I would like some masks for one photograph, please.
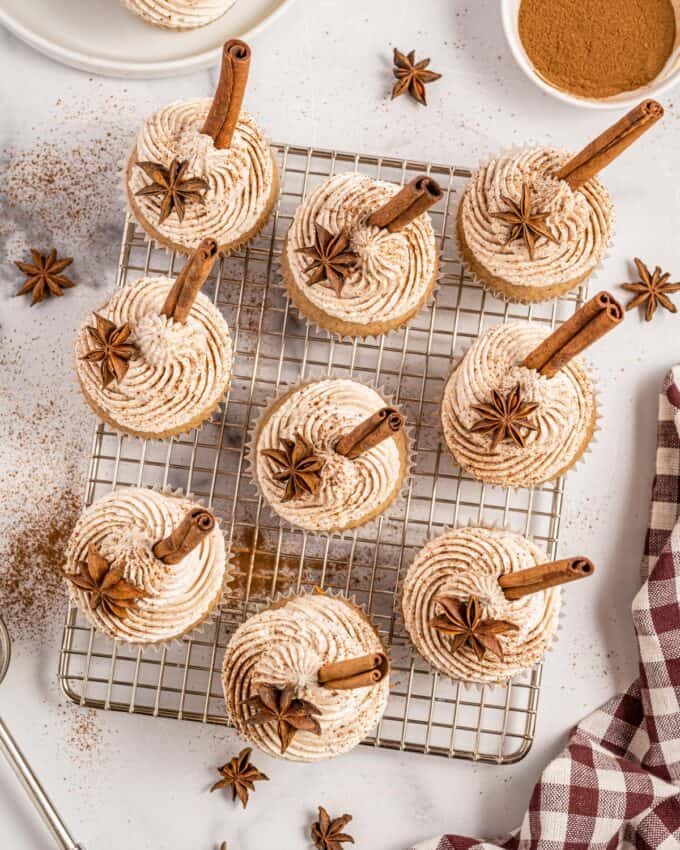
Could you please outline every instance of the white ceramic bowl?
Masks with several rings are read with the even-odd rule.
[[[585,98],[570,94],[551,85],[537,72],[526,53],[519,35],[518,19],[521,0],[501,0],[501,11],[504,30],[511,50],[516,61],[528,77],[542,90],[564,102],[577,106],[595,109],[618,109],[635,106],[642,100],[651,97],[655,98],[680,82],[680,44],[677,39],[674,50],[666,65],[658,77],[649,85],[611,97],[601,99]],[[680,20],[678,28],[680,33]]]

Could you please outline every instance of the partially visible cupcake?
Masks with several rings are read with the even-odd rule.
[[[147,23],[165,29],[179,31],[191,30],[212,23],[224,15],[234,4],[235,0],[123,0],[124,5]]]
[[[593,575],[594,566],[587,558],[577,558],[547,563],[543,552],[528,539],[507,530],[466,527],[447,532],[429,542],[417,555],[404,580],[402,602],[405,626],[416,649],[434,669],[454,679],[476,683],[503,683],[519,673],[536,665],[552,644],[558,624],[561,592],[556,585]]]
[[[233,356],[231,338],[226,321],[212,302],[199,291],[217,256],[217,246],[213,240],[204,240],[175,282],[163,276],[146,277],[128,284],[117,290],[106,304],[78,332],[75,345],[77,374],[83,395],[96,414],[116,430],[143,438],[167,438],[199,427],[208,420],[223,399],[230,386]]]
[[[383,644],[376,630],[361,610],[345,598],[316,593],[284,599],[249,619],[236,630],[226,649],[223,666],[223,683],[228,713],[238,732],[265,753],[295,761],[312,762],[336,756],[353,748],[378,724],[386,708],[389,692],[389,664]]]
[[[427,210],[442,198],[442,190],[432,178],[423,175],[401,189],[395,185],[354,172],[332,176],[312,191],[297,210],[288,234],[282,260],[284,283],[290,298],[307,319],[334,334],[351,337],[376,336],[401,327],[423,308],[437,281],[439,261],[435,235]]]
[[[64,572],[74,601],[93,627],[112,638],[135,644],[161,644],[183,636],[205,621],[220,602],[228,575],[224,538],[212,513],[184,497],[142,488],[131,488],[108,494],[87,508],[77,522],[67,546]]]
[[[256,427],[251,449],[251,463],[255,480],[266,502],[286,522],[313,532],[337,532],[364,525],[387,509],[400,492],[409,467],[409,449],[402,415],[385,401],[378,391],[353,379],[323,378],[294,386],[269,405]]]

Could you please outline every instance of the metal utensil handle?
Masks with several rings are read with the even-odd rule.
[[[0,717],[0,748],[4,753],[45,823],[53,835],[60,850],[84,850],[75,842],[25,758],[5,724]]]

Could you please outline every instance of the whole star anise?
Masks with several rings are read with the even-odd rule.
[[[282,438],[281,443],[284,449],[265,449],[260,452],[272,461],[278,468],[273,475],[274,480],[285,484],[283,502],[302,497],[308,494],[315,495],[318,491],[321,484],[321,472],[324,467],[324,460],[315,454],[312,446],[299,432],[293,440]]]
[[[452,637],[451,646],[452,654],[468,645],[473,651],[480,662],[487,651],[492,652],[502,661],[504,657],[503,648],[497,636],[518,629],[517,625],[509,621],[490,619],[483,620],[478,599],[474,596],[463,602],[451,596],[435,596],[433,601],[440,606],[442,612],[429,621],[430,627]]]
[[[296,698],[294,687],[289,685],[281,689],[271,685],[261,684],[256,689],[256,696],[246,701],[254,710],[254,714],[250,717],[249,722],[256,725],[271,723],[276,723],[282,754],[286,752],[298,731],[306,731],[317,735],[321,735],[321,727],[319,721],[315,718],[322,713],[318,708],[308,701]]]
[[[430,62],[429,57],[416,63],[414,49],[405,55],[395,47],[393,61],[394,65],[393,73],[397,81],[392,88],[392,100],[406,92],[418,102],[423,105],[427,105],[425,85],[441,78],[441,74],[426,69]]]
[[[341,845],[345,843],[355,844],[353,837],[342,831],[352,819],[352,815],[346,814],[332,820],[325,808],[318,806],[318,820],[312,825],[311,836],[316,850],[343,850]]]
[[[74,574],[66,573],[66,578],[79,588],[89,595],[89,606],[93,611],[100,607],[107,615],[125,619],[137,600],[144,596],[144,592],[122,578],[122,570],[110,566],[106,559],[101,556],[94,544],[89,544],[86,560],[79,562],[79,572]]]
[[[680,291],[680,282],[669,283],[670,273],[663,273],[660,267],[656,266],[652,274],[647,267],[639,258],[633,258],[640,276],[640,282],[622,284],[622,288],[635,293],[635,297],[625,306],[627,311],[646,304],[645,319],[651,321],[659,304],[671,313],[677,313],[677,306],[668,298],[668,294]]]
[[[540,405],[536,402],[523,402],[521,391],[518,383],[504,398],[497,390],[493,391],[491,404],[472,405],[472,410],[480,414],[482,418],[474,423],[469,430],[473,432],[485,434],[493,434],[491,449],[493,452],[500,442],[510,438],[519,448],[525,448],[525,436],[522,431],[537,430],[537,426],[528,420]]]
[[[557,244],[557,239],[546,225],[545,222],[549,214],[545,213],[538,214],[532,211],[531,187],[525,183],[522,188],[520,203],[506,196],[501,196],[503,202],[510,208],[506,211],[490,213],[491,217],[499,219],[510,225],[510,233],[505,245],[507,245],[520,238],[525,241],[531,261],[535,255],[536,238],[543,237]]]
[[[183,220],[187,204],[194,202],[203,203],[205,193],[209,187],[208,181],[203,178],[186,176],[189,161],[181,161],[175,158],[167,168],[161,164],[147,161],[141,161],[136,163],[153,182],[136,192],[136,196],[158,196],[162,198],[158,223],[162,224],[174,210],[181,224]]]
[[[132,343],[127,342],[131,333],[131,328],[127,323],[119,327],[104,317],[95,313],[96,327],[87,326],[86,329],[93,343],[93,348],[80,359],[101,364],[100,368],[103,387],[108,387],[115,379],[119,384],[127,373],[129,366],[129,361],[137,351],[137,347]]]
[[[350,247],[350,239],[346,231],[342,230],[335,235],[318,223],[315,223],[315,239],[312,245],[296,249],[297,253],[305,254],[311,261],[304,269],[305,274],[310,275],[307,281],[308,285],[312,285],[325,282],[327,287],[333,290],[339,298],[346,280],[356,269],[359,259],[357,254]]]
[[[57,296],[63,296],[63,290],[76,286],[72,281],[60,273],[73,262],[72,258],[57,259],[57,252],[54,248],[46,256],[35,249],[31,249],[33,264],[15,260],[15,264],[28,278],[15,295],[19,296],[32,292],[31,306],[44,300],[48,293]]]
[[[239,799],[245,810],[249,797],[249,793],[255,790],[254,783],[258,781],[268,781],[268,777],[262,773],[250,762],[252,748],[244,748],[240,753],[218,769],[223,778],[211,787],[210,792],[226,787],[231,787],[232,801]]]

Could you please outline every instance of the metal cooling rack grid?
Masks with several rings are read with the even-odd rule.
[[[390,703],[379,728],[365,743],[380,747],[507,764],[523,758],[533,741],[541,673],[540,668],[517,678],[506,688],[471,688],[431,673],[409,645],[398,606],[400,578],[419,547],[445,527],[467,522],[507,523],[538,541],[555,558],[563,493],[562,482],[532,490],[512,491],[482,485],[460,472],[442,446],[438,418],[438,401],[453,360],[483,329],[507,319],[526,318],[552,326],[571,312],[584,296],[583,291],[550,305],[527,307],[499,302],[473,283],[457,261],[453,234],[457,196],[470,172],[464,168],[275,145],[282,176],[281,202],[264,231],[241,251],[222,261],[205,288],[225,314],[234,337],[235,359],[233,386],[222,414],[198,432],[165,442],[143,442],[114,434],[102,423],[95,430],[86,497],[87,504],[115,487],[149,485],[180,487],[204,499],[218,514],[235,560],[236,576],[216,621],[162,651],[121,647],[93,631],[73,607],[67,612],[58,674],[66,696],[83,706],[226,725],[220,681],[221,655],[233,629],[277,593],[309,590],[318,585],[353,595],[365,606],[391,646],[394,663]],[[421,312],[406,329],[374,341],[337,341],[310,327],[292,310],[278,285],[277,261],[294,211],[307,191],[334,172],[355,170],[401,184],[420,172],[432,173],[445,189],[444,201],[432,215],[442,254],[442,277],[434,306]],[[286,384],[309,376],[334,373],[373,382],[394,396],[412,425],[417,458],[406,496],[369,526],[342,538],[327,539],[284,528],[257,496],[244,461],[248,432],[265,403]],[[176,274],[183,261],[151,246],[135,223],[127,220],[121,253],[118,285],[149,273]]]

